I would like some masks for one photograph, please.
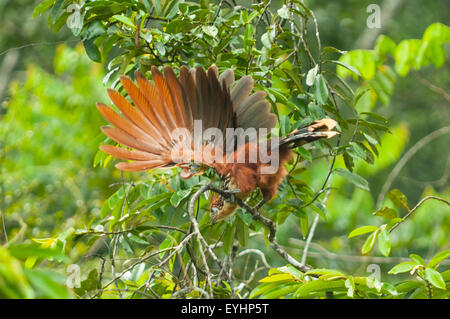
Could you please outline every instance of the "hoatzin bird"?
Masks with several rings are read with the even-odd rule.
[[[121,114],[104,104],[97,103],[98,110],[113,126],[102,127],[102,131],[110,138],[126,148],[103,144],[100,149],[116,158],[127,160],[116,164],[116,168],[125,171],[144,171],[157,168],[181,167],[181,177],[187,179],[194,175],[202,174],[208,167],[213,168],[221,178],[222,187],[226,190],[234,192],[236,197],[243,199],[259,187],[265,202],[275,196],[279,185],[287,174],[285,166],[293,157],[292,148],[323,138],[330,138],[339,133],[332,131],[336,124],[334,120],[328,118],[316,121],[305,127],[293,131],[287,136],[280,139],[272,137],[268,140],[267,135],[277,122],[277,118],[270,110],[270,104],[265,100],[266,94],[262,91],[251,94],[254,82],[250,76],[245,76],[235,83],[234,71],[228,69],[219,75],[217,67],[212,66],[206,71],[201,67],[189,69],[185,67],[180,67],[178,78],[172,68],[165,67],[162,74],[155,66],[151,68],[153,84],[138,70],[135,74],[136,85],[129,77],[121,76],[120,80],[131,102],[114,89],[107,89],[110,98]],[[237,206],[236,201],[219,195],[210,197],[210,214],[212,223],[225,218],[235,212]],[[263,147],[269,159],[276,155],[278,165],[274,167],[260,156]],[[251,128],[258,130],[256,134],[244,135]],[[220,134],[206,134],[211,128]],[[202,128],[197,129],[198,122]]]

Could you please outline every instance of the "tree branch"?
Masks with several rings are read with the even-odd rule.
[[[414,211],[418,209],[424,202],[428,200],[433,199],[440,201],[450,206],[450,202],[449,202],[444,199],[434,196],[427,196],[424,198],[413,208],[402,218],[402,220],[395,224],[389,231],[389,234],[409,217],[414,213]]]
[[[311,269],[312,267],[308,265],[305,265],[300,262],[287,253],[283,247],[276,241],[276,227],[272,220],[265,217],[261,215],[256,207],[252,207],[239,198],[236,198],[236,201],[240,207],[245,209],[249,213],[250,213],[253,219],[258,221],[262,223],[269,231],[268,239],[271,247],[282,257],[289,263],[299,270],[305,272]],[[207,189],[218,193],[224,197],[228,199],[231,195],[231,193],[217,188],[210,184],[203,186]]]

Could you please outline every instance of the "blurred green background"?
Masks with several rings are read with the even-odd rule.
[[[98,128],[104,124],[94,105],[98,101],[107,102],[106,89],[102,82],[105,72],[105,66],[89,60],[78,40],[65,26],[56,35],[49,29],[46,16],[31,18],[34,9],[40,1],[24,0],[0,0],[0,153],[0,209],[4,214],[6,234],[10,241],[20,242],[36,238],[52,237],[72,227],[83,228],[99,216],[103,201],[118,189],[114,185],[125,177],[111,166],[93,168],[93,162],[98,146],[104,139]],[[315,266],[364,272],[368,263],[361,259],[357,262],[351,259],[324,254],[323,249],[339,255],[358,255],[360,246],[349,242],[346,235],[357,226],[374,223],[375,201],[389,174],[402,155],[428,134],[450,124],[450,69],[447,49],[447,58],[444,66],[438,70],[431,65],[397,80],[390,105],[379,110],[382,115],[390,120],[391,135],[384,135],[379,157],[373,166],[361,163],[356,170],[370,182],[370,192],[355,190],[337,177],[332,184],[340,190],[331,193],[328,204],[328,222],[321,220],[315,236],[310,257]],[[430,1],[377,1],[385,9],[381,29],[366,28],[367,6],[375,1],[344,0],[340,1],[311,0],[306,3],[316,13],[322,43],[344,50],[373,47],[377,35],[382,33],[390,37],[397,43],[403,39],[421,38],[426,27],[435,22],[449,23],[450,19],[450,2],[444,0]],[[450,196],[449,178],[450,170],[450,134],[446,134],[421,148],[407,163],[390,187],[397,188],[407,195],[411,207],[426,195],[437,195],[448,200]],[[392,258],[406,256],[412,251],[428,258],[440,249],[450,249],[450,210],[442,204],[429,202],[418,210],[413,218],[405,223],[393,237],[393,245],[404,247],[393,251]],[[294,248],[301,242],[297,224],[285,223],[279,233],[279,242]],[[323,180],[314,181],[314,176],[322,176],[327,169],[327,162],[316,162],[309,168],[310,182],[319,185]],[[85,253],[87,248],[81,243],[70,253],[74,258]],[[268,261],[280,263],[276,255],[268,255]],[[280,7],[280,1],[272,1],[273,8]],[[263,241],[253,241],[251,245],[263,245]],[[388,261],[387,269],[399,260]],[[1,243],[6,239],[2,230]]]

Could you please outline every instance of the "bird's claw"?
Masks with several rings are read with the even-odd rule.
[[[227,199],[228,202],[232,204],[235,204],[236,202],[236,196],[233,194],[231,194],[229,198],[230,199]]]

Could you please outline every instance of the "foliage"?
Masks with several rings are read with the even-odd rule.
[[[428,187],[421,196],[427,201],[410,208],[407,196],[397,189],[390,190],[380,207],[374,204],[375,191],[370,181],[399,159],[407,145],[410,132],[405,122],[389,126],[378,102],[390,108],[395,88],[411,68],[422,69],[431,63],[437,68],[445,68],[448,27],[438,23],[428,26],[421,40],[404,40],[397,43],[383,35],[378,38],[374,50],[346,51],[322,44],[317,15],[298,0],[283,3],[267,1],[234,7],[229,1],[212,2],[158,1],[93,1],[43,0],[34,11],[35,18],[48,13],[48,24],[56,33],[67,24],[74,35],[80,37],[86,56],[106,66],[106,76],[97,64],[89,63],[78,48],[58,47],[54,67],[59,79],[34,66],[29,67],[25,85],[13,83],[6,113],[0,123],[0,132],[6,147],[2,158],[3,196],[6,200],[8,220],[33,227],[34,244],[17,245],[29,231],[7,223],[12,240],[0,253],[5,262],[0,271],[0,294],[14,298],[50,297],[105,298],[231,298],[448,298],[450,277],[447,260],[450,217],[448,213],[448,187],[438,192]],[[333,142],[320,141],[309,148],[298,147],[296,160],[288,166],[290,174],[281,186],[277,197],[258,211],[277,226],[276,239],[292,257],[307,255],[314,268],[304,272],[290,264],[276,268],[270,265],[287,263],[285,257],[276,254],[269,239],[270,230],[243,208],[227,220],[211,226],[208,213],[208,193],[201,194],[194,206],[200,233],[213,252],[200,249],[205,246],[198,235],[193,236],[188,207],[193,195],[213,180],[213,173],[183,181],[174,170],[135,174],[120,174],[110,166],[112,159],[96,149],[99,144],[107,142],[99,133],[100,119],[93,106],[96,101],[106,101],[102,84],[120,89],[119,74],[133,75],[134,70],[148,71],[151,65],[191,66],[216,64],[220,71],[233,67],[237,78],[249,73],[255,80],[257,90],[264,90],[279,121],[280,134],[286,134],[295,128],[327,115],[338,120],[341,136]],[[336,251],[343,260],[359,251],[361,261],[374,254],[374,245],[390,267],[383,270],[384,279],[374,275],[364,276],[364,269],[324,258]],[[81,265],[83,281],[69,293],[61,287],[61,278],[45,270],[48,263],[62,272],[67,265],[74,263]],[[433,258],[428,261],[407,250],[409,246]],[[398,263],[387,259],[408,255],[412,259]],[[256,204],[261,196],[255,192],[247,204]],[[309,243],[295,239],[321,238]],[[51,230],[52,222],[59,226]]]
[[[88,186],[91,182],[107,188],[108,179],[105,171],[93,171],[91,163],[99,142],[104,139],[97,130],[101,123],[101,118],[94,109],[88,106],[94,104],[96,100],[105,98],[104,90],[96,85],[102,78],[103,73],[99,67],[89,63],[88,59],[80,54],[80,49],[74,50],[60,45],[57,50],[54,64],[57,75],[66,75],[63,81],[35,66],[30,66],[27,71],[27,81],[23,84],[16,81],[11,83],[10,88],[11,95],[5,116],[1,119],[0,134],[2,142],[5,146],[2,150],[2,182],[4,203],[7,212],[11,212],[9,219],[12,224],[19,224],[22,230],[17,229],[19,236],[31,233],[36,237],[48,236],[55,222],[63,229],[74,225],[73,215],[80,220],[85,221],[91,217],[87,215],[99,209],[100,204],[97,199],[98,192],[92,193]],[[43,211],[50,211],[51,215],[42,214]],[[79,122],[84,125],[73,125]]]

